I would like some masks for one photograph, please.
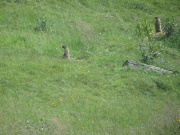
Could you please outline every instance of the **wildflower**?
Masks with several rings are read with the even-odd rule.
[[[178,123],[180,123],[180,117],[178,120]]]

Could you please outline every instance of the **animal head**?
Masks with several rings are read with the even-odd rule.
[[[156,20],[160,18],[159,17],[155,17]]]
[[[64,46],[61,47],[65,49],[68,47],[64,45]]]

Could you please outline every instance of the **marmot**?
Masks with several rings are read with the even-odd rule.
[[[155,26],[156,34],[158,32],[162,32],[160,18],[159,17],[155,17]]]
[[[70,57],[69,50],[67,46],[62,46],[64,49],[64,53],[63,58],[65,58],[69,59]]]

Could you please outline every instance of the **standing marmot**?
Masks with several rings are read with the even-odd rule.
[[[64,53],[63,58],[65,58],[69,59],[70,57],[69,50],[67,46],[62,46],[64,49]]]
[[[161,18],[155,17],[155,26],[156,34],[158,32],[162,32],[160,19]]]

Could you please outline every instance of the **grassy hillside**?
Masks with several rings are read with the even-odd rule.
[[[160,52],[160,56],[146,63],[169,70],[176,71],[176,74],[162,74],[144,69],[135,69],[127,66],[123,67],[122,66],[126,59],[138,61],[142,61],[142,55],[143,51],[138,49],[139,44],[146,44],[143,40],[150,34],[139,36],[136,31],[138,22],[142,27],[142,33],[148,31],[143,29],[144,19],[148,24],[149,32],[154,33],[154,17],[158,15],[161,19],[163,29],[168,24],[172,25],[165,20],[172,17],[175,24],[180,24],[180,4],[179,0],[152,0],[150,1],[130,0],[46,0],[0,0],[0,107],[0,134],[5,135],[114,135],[175,135],[180,133],[180,78],[179,76],[180,68],[179,26],[174,25],[173,28],[177,28],[175,33],[169,37],[162,37],[156,38],[152,35],[153,41],[146,41],[154,46],[159,45],[153,50]],[[63,51],[62,45],[67,45],[70,50],[71,59],[62,59]],[[150,56],[149,47],[145,46],[146,51]]]

